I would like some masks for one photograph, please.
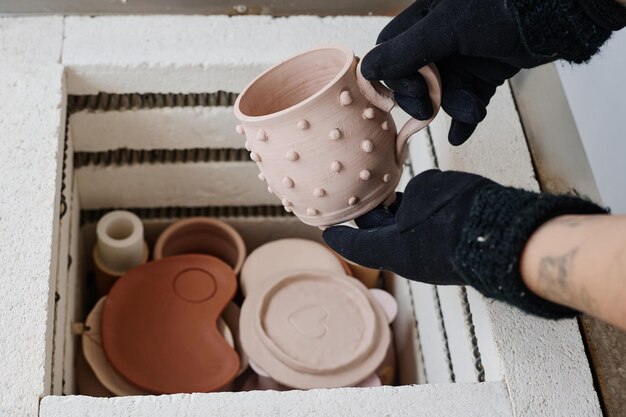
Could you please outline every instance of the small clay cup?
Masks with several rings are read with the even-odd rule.
[[[266,181],[270,191],[280,198],[286,210],[292,212],[303,222],[313,226],[326,227],[353,219],[369,211],[383,202],[390,203],[395,197],[394,191],[400,179],[408,139],[413,134],[427,126],[440,108],[441,94],[440,77],[432,64],[418,70],[426,80],[433,103],[434,114],[430,119],[423,121],[412,119],[403,126],[399,133],[389,112],[395,104],[392,92],[378,82],[369,82],[362,77],[357,58],[349,48],[342,46],[326,46],[302,53],[272,67],[257,77],[241,92],[234,106],[235,115],[241,123],[237,128],[238,133],[247,135],[246,146],[261,172],[259,178]]]
[[[144,263],[148,260],[148,246],[144,239],[144,231],[143,224],[138,216],[128,211],[122,210],[117,210],[106,213],[98,222],[96,229],[97,242],[93,249],[92,255],[94,260],[97,292],[102,296],[106,295],[119,277],[129,270],[138,265]]]
[[[240,234],[231,226],[216,219],[205,217],[193,217],[175,222],[165,229],[158,238],[154,248],[153,259],[157,260],[163,258],[176,255],[193,254],[202,254],[214,256],[229,264],[237,275],[240,271],[246,255],[246,247]]]

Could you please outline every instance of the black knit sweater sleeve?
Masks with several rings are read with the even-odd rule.
[[[577,312],[568,308],[540,298],[529,290],[522,281],[519,258],[528,239],[539,226],[552,218],[566,214],[596,214],[607,213],[607,210],[587,200],[572,196],[564,195],[538,194],[519,189],[494,184],[481,189],[475,196],[461,234],[461,238],[455,253],[455,267],[464,281],[473,286],[485,296],[507,302],[530,313],[547,318],[562,318],[575,316]]]
[[[599,49],[611,35],[612,31],[618,30],[626,26],[626,8],[615,0],[505,0],[515,13],[523,39],[528,49],[539,57],[551,57],[555,59],[562,59],[575,63],[581,63],[589,60]]]

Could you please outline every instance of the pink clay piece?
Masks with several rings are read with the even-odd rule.
[[[288,238],[271,241],[255,249],[246,259],[241,269],[240,280],[240,288],[245,296],[266,280],[277,274],[295,269],[308,268],[324,269],[336,273],[346,274],[346,270],[341,260],[326,246],[314,241],[295,238]],[[285,204],[287,210],[291,207]]]
[[[408,138],[414,133],[427,126],[432,119],[421,121],[412,119],[398,132],[389,112],[394,105],[393,94],[380,83],[365,80],[357,69],[358,61],[351,50],[343,46],[326,46],[302,53],[272,67],[264,72],[243,89],[234,106],[235,114],[245,131],[251,150],[251,158],[257,162],[263,161],[259,168],[273,188],[277,198],[287,197],[293,202],[294,214],[309,225],[325,227],[351,220],[369,211],[392,196],[399,181]],[[426,80],[436,114],[440,105],[440,82],[436,68],[431,65],[418,70]],[[387,181],[364,181],[360,174],[366,167],[372,173],[391,173]],[[358,204],[346,205],[346,196],[359,196]],[[270,138],[266,143],[255,139],[260,130]],[[315,191],[319,186],[325,189],[327,197],[321,200]],[[297,151],[298,164],[291,164],[292,158],[289,150]],[[292,187],[290,182],[281,182],[286,176],[297,182],[297,187]],[[346,174],[329,176],[329,167],[332,172]]]
[[[261,284],[246,297],[241,312],[241,341],[244,349],[258,368],[283,385],[303,389],[355,386],[375,372],[384,361],[391,339],[387,316],[374,297],[361,282],[342,273],[336,273],[320,270],[293,270],[272,277]]]

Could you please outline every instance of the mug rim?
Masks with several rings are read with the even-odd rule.
[[[346,74],[353,62],[355,56],[353,50],[343,45],[337,44],[333,44],[316,47],[292,56],[272,66],[264,71],[252,80],[239,94],[234,105],[234,111],[236,118],[242,122],[250,122],[263,121],[284,115],[294,110],[305,106],[319,97],[329,90],[338,81]],[[335,50],[345,53],[346,61],[340,71],[323,87],[314,94],[299,102],[291,106],[276,112],[258,116],[252,116],[244,114],[240,109],[240,103],[242,99],[251,87],[259,80],[271,72],[308,54],[323,50]]]

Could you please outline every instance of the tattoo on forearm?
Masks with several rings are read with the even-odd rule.
[[[572,263],[579,248],[576,248],[563,255],[559,256],[548,256],[541,258],[539,266],[539,277],[546,293],[563,300],[563,296],[570,297],[571,293],[569,278]]]
[[[573,262],[579,249],[575,248],[570,251],[560,256],[548,256],[541,258],[539,266],[539,276],[546,295],[550,296],[553,300],[570,301],[578,300],[584,309],[589,312],[595,311],[596,306],[596,302],[585,287],[576,288],[571,281],[571,271]]]

